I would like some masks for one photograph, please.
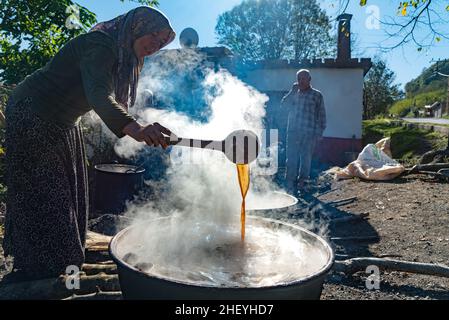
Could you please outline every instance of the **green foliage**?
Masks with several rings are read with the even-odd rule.
[[[400,116],[405,116],[414,110],[421,109],[426,105],[430,105],[437,101],[442,102],[447,101],[447,91],[448,81],[447,77],[442,76],[437,73],[438,72],[445,74],[449,74],[449,60],[435,63],[428,68],[424,69],[419,76],[406,84],[405,87],[406,92],[405,99],[395,102],[390,110],[390,113]]]
[[[441,102],[446,100],[447,96],[447,89],[442,89],[438,90],[429,92],[421,93],[411,98],[407,98],[396,102],[390,109],[390,113],[397,115],[402,117],[407,115],[411,111],[422,108],[426,105],[430,105],[437,101]]]
[[[67,41],[83,32],[96,21],[95,14],[83,7],[79,7],[79,13],[77,13],[75,4],[70,0],[31,0],[27,1],[19,0],[0,0],[0,46],[1,50],[0,59],[0,79],[8,83],[18,83],[26,76],[42,66],[52,58],[55,54]],[[70,20],[74,23],[69,24]]]
[[[397,121],[392,121],[385,119],[377,119],[363,121],[363,139],[364,143],[374,143],[385,137],[391,137],[391,148],[392,154],[394,159],[408,160],[415,159],[430,150],[444,148],[447,143],[447,136],[441,134],[436,132],[404,127],[399,125]]]
[[[378,58],[373,61],[373,66],[366,76],[364,86],[365,89],[366,103],[364,111],[364,119],[371,119],[377,116],[386,114],[391,106],[402,95],[398,84],[394,84],[395,78],[394,72],[388,68],[385,62]]]
[[[425,69],[417,78],[409,82],[405,85],[406,93],[407,98],[413,97],[418,94],[427,92],[436,91],[442,89],[447,89],[448,83],[447,78],[439,75],[436,73],[439,72],[445,74],[449,74],[449,59],[441,62],[432,64],[429,68]]]
[[[70,0],[0,0],[0,81],[7,83],[19,83],[25,76],[30,74],[47,63],[67,41],[86,31],[97,21],[94,13]],[[141,4],[154,6],[158,4],[158,0],[130,0]]]
[[[330,34],[331,28],[329,19],[324,10],[322,10],[316,0],[245,0],[231,10],[219,16],[215,30],[220,44],[227,46],[237,55],[246,60],[283,59],[306,59],[326,56],[332,53],[335,41]]]

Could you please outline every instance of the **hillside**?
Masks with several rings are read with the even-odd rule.
[[[390,109],[390,113],[400,116],[405,116],[410,113],[415,109],[419,109],[424,107],[437,101],[441,101],[442,102],[447,100],[448,80],[447,78],[437,74],[437,72],[445,74],[449,74],[449,60],[448,60],[433,64],[428,68],[424,69],[418,77],[412,80],[405,85],[405,91],[406,93],[405,98],[394,103]]]

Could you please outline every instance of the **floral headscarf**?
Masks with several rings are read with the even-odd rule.
[[[133,49],[134,41],[140,37],[167,29],[170,31],[167,39],[159,39],[161,44],[160,49],[169,44],[174,39],[175,34],[169,20],[163,13],[156,9],[149,7],[143,6],[132,10],[125,14],[108,21],[99,23],[93,27],[90,31],[101,31],[106,33],[112,37],[116,42],[118,46],[118,62],[117,69],[115,73],[115,95],[116,101],[123,105],[127,109],[135,104],[138,81],[140,72],[143,66],[143,59],[139,60],[136,56]]]

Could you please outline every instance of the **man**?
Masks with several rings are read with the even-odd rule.
[[[311,76],[309,70],[302,69],[297,72],[297,83],[294,83],[291,91],[282,99],[280,111],[280,116],[286,118],[287,122],[286,165],[286,186],[288,191],[296,195],[298,188],[303,188],[305,180],[309,178],[310,174],[312,157],[316,143],[321,138],[326,126],[326,115],[323,96],[321,92],[311,87]]]

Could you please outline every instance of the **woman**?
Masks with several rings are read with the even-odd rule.
[[[173,41],[175,34],[168,19],[159,11],[148,7],[140,7],[114,19],[97,25],[88,33],[78,36],[67,43],[46,66],[26,78],[12,93],[6,109],[6,164],[8,193],[4,244],[5,255],[14,255],[14,273],[9,277],[24,280],[52,277],[63,274],[68,266],[81,266],[84,261],[84,251],[88,212],[88,190],[85,152],[82,134],[78,122],[81,115],[93,109],[111,130],[120,138],[127,134],[138,141],[144,141],[149,145],[167,147],[163,134],[170,135],[170,131],[157,123],[145,126],[138,123],[126,110],[135,103],[137,85],[144,57],[152,54]]]

